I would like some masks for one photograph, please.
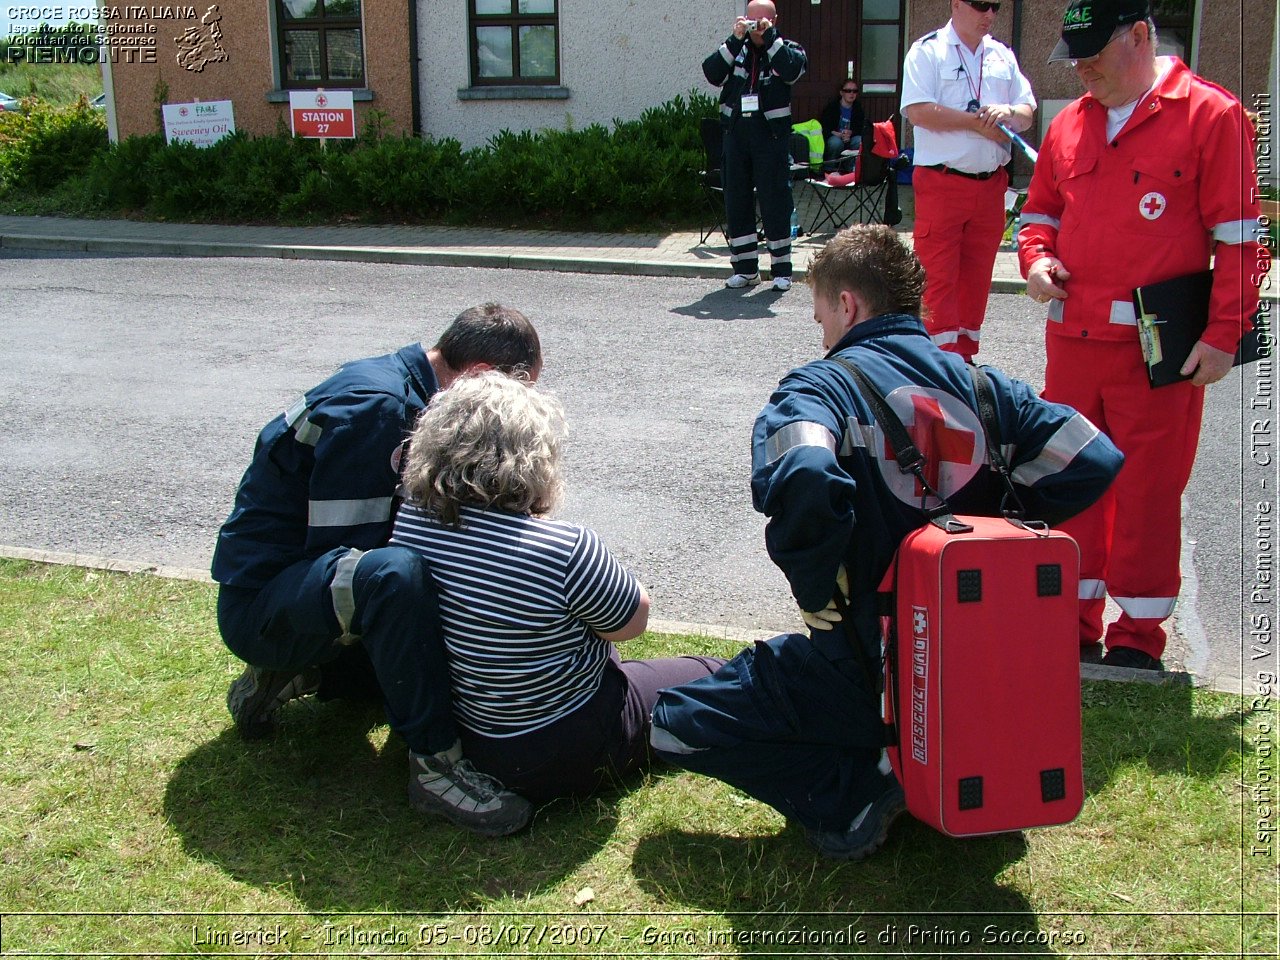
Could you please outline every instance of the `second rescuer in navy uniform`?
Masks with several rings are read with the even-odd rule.
[[[733,273],[725,285],[736,290],[760,283],[755,208],[757,195],[770,255],[774,290],[790,290],[792,276],[790,222],[793,207],[790,176],[791,87],[804,73],[808,62],[803,48],[796,42],[783,39],[776,30],[777,11],[770,0],[751,0],[745,18],[738,18],[730,36],[702,64],[707,81],[721,88],[719,107],[724,134],[722,178]]]
[[[654,709],[651,742],[663,760],[724,780],[801,824],[818,852],[836,859],[863,859],[884,844],[891,821],[904,810],[904,796],[884,754],[878,695],[864,665],[880,661],[876,589],[903,537],[928,521],[912,477],[902,473],[886,446],[868,405],[834,355],[856,363],[902,417],[919,409],[908,432],[939,470],[939,491],[958,512],[995,515],[1001,491],[987,461],[974,391],[962,360],[932,343],[918,317],[925,277],[919,262],[887,226],[863,226],[841,231],[811,262],[808,275],[826,355],[787,374],[756,421],[753,436],[752,503],[768,517],[765,538],[770,558],[783,570],[812,633],[781,635],[747,648],[713,675],[665,690]],[[1041,400],[1031,387],[989,367],[1002,439],[1011,446],[1011,475],[1030,517],[1054,523],[1077,513],[1099,498],[1120,469],[1123,457],[1097,427],[1071,408]],[[971,457],[955,463],[933,441],[943,430],[968,434]],[[837,588],[849,598],[846,615],[837,614],[833,600]]]

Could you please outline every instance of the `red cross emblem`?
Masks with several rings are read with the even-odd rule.
[[[949,426],[937,398],[915,394],[911,398],[915,420],[907,430],[913,441],[925,459],[923,470],[925,479],[934,490],[939,490],[941,477],[941,466],[944,461],[959,464],[968,464],[972,461],[975,447],[975,435],[971,432]],[[919,497],[924,491],[917,478],[915,484],[915,494]],[[893,460],[894,453],[886,441],[886,459]]]
[[[946,497],[963,488],[974,476],[985,459],[985,446],[979,442],[980,423],[975,412],[957,398],[942,390],[908,385],[892,392],[887,399],[906,427],[913,442],[924,457],[924,477],[937,492]],[[883,447],[878,442],[877,459],[882,477],[894,495],[904,502],[918,507],[925,492],[914,474],[900,472],[890,445],[881,433]]]
[[[1163,213],[1167,206],[1166,198],[1158,192],[1149,192],[1139,201],[1139,211],[1143,218],[1149,220],[1158,219]]]
[[[316,107],[324,107],[328,102],[328,98],[322,93],[318,93],[315,99]]]

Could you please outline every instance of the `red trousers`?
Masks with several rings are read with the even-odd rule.
[[[913,172],[915,207],[914,249],[926,272],[924,299],[926,329],[939,347],[971,359],[978,351],[981,326],[984,318],[996,255],[1006,225],[1004,198],[1009,176],[999,168],[991,178],[981,181],[922,167]]]
[[[1106,631],[1106,645],[1136,648],[1159,659],[1167,641],[1161,623],[1171,615],[1180,588],[1181,499],[1194,463],[1202,416],[1204,390],[1187,382],[1151,389],[1145,374],[1138,341],[1101,341],[1050,333],[1046,336],[1047,362],[1044,398],[1072,406],[1098,426],[1126,456],[1116,481],[1096,504],[1060,527],[1076,539],[1081,549],[1080,592],[1080,643],[1085,646],[1101,639],[1105,596],[1109,593],[1123,613]]]

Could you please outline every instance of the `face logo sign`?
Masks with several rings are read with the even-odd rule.
[[[963,488],[973,477],[985,459],[985,445],[977,415],[962,402],[945,391],[907,384],[891,392],[886,399],[902,421],[915,445],[925,457],[924,475],[929,484],[945,498]],[[888,440],[877,427],[878,445],[874,452],[882,478],[896,497],[906,503],[919,506],[923,490],[914,475],[900,471]]]
[[[1164,212],[1167,207],[1167,200],[1162,194],[1153,191],[1145,194],[1139,202],[1139,212],[1144,219],[1151,221],[1158,219]]]
[[[390,465],[393,473],[399,476],[405,450],[407,446],[407,440],[394,449],[390,458]]]

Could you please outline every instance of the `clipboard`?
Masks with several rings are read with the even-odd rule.
[[[1210,269],[1134,289],[1133,298],[1140,343],[1151,387],[1155,388],[1191,379],[1181,374],[1180,369],[1207,327],[1213,274]],[[1239,366],[1272,354],[1272,342],[1266,327],[1266,316],[1260,309],[1254,317],[1252,329],[1241,338],[1233,365]]]

